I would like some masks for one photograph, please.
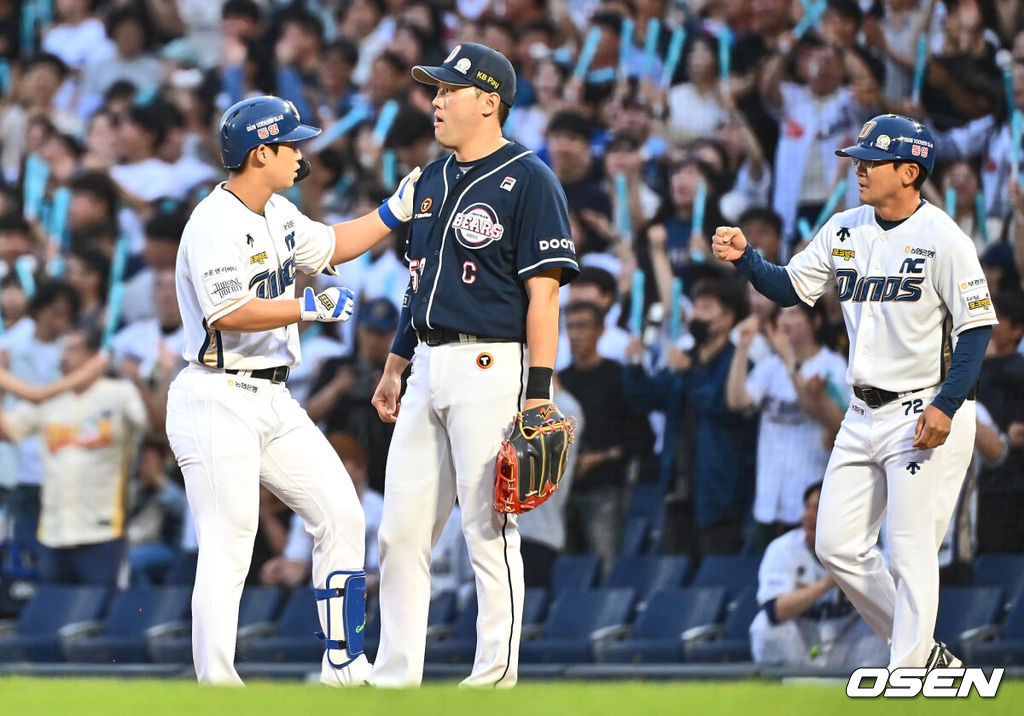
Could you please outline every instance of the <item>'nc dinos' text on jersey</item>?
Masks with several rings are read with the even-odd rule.
[[[399,331],[445,328],[483,337],[525,341],[526,294],[523,282],[531,276],[555,268],[561,269],[561,284],[569,282],[578,272],[564,192],[550,169],[530,151],[512,141],[490,155],[462,168],[453,155],[430,164],[423,172],[416,186],[413,218],[410,226],[407,253],[411,282],[405,300],[410,322],[399,327]]]
[[[851,385],[867,385],[897,392],[931,387],[943,380],[953,350],[952,340],[965,330],[997,323],[988,287],[972,242],[945,213],[925,201],[913,215],[887,232],[877,223],[873,207],[862,206],[834,215],[804,251],[795,255],[786,268],[799,297],[812,305],[834,280],[850,338],[848,381]]]

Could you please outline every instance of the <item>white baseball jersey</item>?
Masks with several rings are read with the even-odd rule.
[[[22,403],[4,417],[4,428],[17,441],[33,434],[40,434],[43,471],[40,519],[38,536],[41,543],[53,549],[107,541],[122,537],[125,519],[127,479],[137,440],[148,427],[148,420],[142,398],[129,381],[100,378],[82,393],[66,392],[38,405]]]
[[[875,220],[875,208],[865,205],[833,215],[806,249],[792,258],[786,268],[799,297],[812,306],[834,281],[850,338],[848,383],[899,392],[919,390],[942,382],[952,354],[952,340],[964,330],[997,323],[986,281],[972,242],[944,212],[925,201],[913,215],[887,232]]]
[[[195,208],[182,236],[176,263],[176,289],[185,333],[184,360],[217,368],[248,370],[297,365],[300,361],[300,344],[296,324],[260,332],[215,331],[210,325],[254,298],[295,298],[294,282],[297,269],[309,275],[332,269],[330,262],[336,244],[332,227],[307,218],[287,199],[275,194],[268,201],[263,215],[255,213],[221,183]]]
[[[757,445],[757,476],[753,511],[755,520],[762,523],[780,522],[791,524],[799,522],[803,509],[803,494],[808,486],[823,479],[831,448],[824,445],[824,425],[803,411],[786,365],[773,353],[753,367],[746,384],[747,391],[761,412]],[[845,379],[847,365],[843,357],[823,347],[819,352],[803,363],[800,370],[803,377],[823,376],[833,387],[829,389],[836,392],[835,399],[842,398],[844,406],[850,399],[850,389]]]

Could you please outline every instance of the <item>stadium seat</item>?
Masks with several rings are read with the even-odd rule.
[[[69,662],[101,663],[143,663],[149,661],[148,641],[158,631],[170,628],[181,630],[189,613],[192,588],[184,586],[137,586],[115,593],[106,617],[101,624],[88,625],[72,634],[68,634],[64,644],[64,653]]]
[[[455,592],[451,591],[444,591],[431,599],[428,610],[428,638],[432,631],[449,628],[456,614],[457,600],[457,596]]]
[[[942,587],[940,591],[939,603],[935,629],[935,639],[946,643],[953,653],[959,655],[963,653],[964,643],[974,641],[984,634],[986,629],[998,623],[1003,607],[1003,593],[1000,587]]]
[[[473,662],[476,645],[476,622],[478,610],[475,594],[459,613],[447,633],[436,631],[428,637],[426,652],[426,663],[456,663],[467,664]],[[522,621],[522,632],[526,635],[539,630],[547,605],[547,590],[543,588],[527,588],[525,594]]]
[[[313,635],[322,630],[312,589],[303,588],[294,590],[288,600],[276,625],[265,625],[255,633],[246,635],[244,640],[240,639],[238,649],[238,659],[253,662],[286,662],[291,663],[320,662],[324,649],[323,643]],[[448,592],[443,592],[431,602],[428,618],[428,630],[435,620],[451,620],[455,607],[455,594]],[[364,651],[370,659],[376,654],[380,637],[380,621],[375,609],[368,610],[366,630],[364,637]]]
[[[758,581],[758,571],[760,564],[760,557],[743,555],[718,555],[712,554],[704,557],[691,582],[685,586],[696,587],[725,587],[727,599],[733,600],[744,590],[750,588],[756,589]]]
[[[631,517],[627,521],[622,540],[622,544],[619,553],[621,557],[633,557],[642,554],[647,544],[647,539],[649,528],[649,523],[647,517]]]
[[[992,586],[1002,588],[1007,604],[1007,609],[1015,602],[1019,596],[1024,595],[1024,554],[1006,554],[991,553],[979,555],[974,564],[972,586]]]
[[[635,485],[628,506],[626,515],[627,519],[637,517],[644,517],[652,524],[660,524],[662,513],[664,509],[665,495],[662,485],[655,482],[642,482]]]
[[[998,638],[993,641],[979,642],[967,645],[965,649],[966,662],[972,665],[997,666],[1024,666],[1024,594],[1020,594],[1014,603],[1006,619]]]
[[[237,650],[237,660],[255,662],[319,662],[323,653],[323,643],[313,635],[321,629],[316,603],[312,588],[293,589],[276,623],[262,626],[240,635]]]
[[[649,594],[656,590],[677,588],[681,586],[689,566],[689,559],[684,556],[636,556],[630,557],[622,556],[614,565],[604,585],[606,587],[624,587],[634,589],[641,600],[646,599]]]
[[[741,593],[737,598],[727,605],[727,611],[723,628],[717,633],[708,631],[699,638],[686,641],[684,645],[685,658],[687,662],[698,663],[751,662],[749,627],[759,609],[756,599],[756,589],[750,588]]]
[[[600,560],[596,555],[590,554],[582,555],[562,555],[557,558],[552,569],[552,580],[551,589],[555,596],[568,589],[586,589],[593,586],[600,570]]]
[[[17,621],[12,623],[9,629],[0,631],[0,664],[23,661],[48,662],[60,661],[63,657],[61,649],[61,630],[70,625],[96,621],[101,617],[110,592],[106,587],[86,586],[42,585],[22,610]]]
[[[240,603],[239,612],[239,639],[243,638],[247,631],[264,624],[271,623],[276,615],[283,597],[282,591],[276,587],[254,587],[245,587]],[[188,633],[159,636],[150,640],[150,655],[153,662],[160,663],[190,663],[192,659],[190,628]]]
[[[684,634],[689,630],[714,625],[720,620],[725,600],[725,593],[723,588],[666,589],[653,592],[637,619],[632,635],[624,641],[612,641],[602,644],[597,650],[597,660],[601,662],[628,663],[653,663],[678,662],[683,659],[682,645]]]
[[[522,663],[580,663],[592,661],[594,642],[607,637],[625,626],[633,607],[636,593],[631,589],[605,589],[592,590],[569,589],[558,594],[539,639],[521,642],[520,659]]]
[[[195,581],[195,577],[197,565],[198,552],[193,552],[183,551],[178,553],[167,572],[164,583],[168,585],[193,585]]]

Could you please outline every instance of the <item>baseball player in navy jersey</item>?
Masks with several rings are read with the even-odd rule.
[[[833,284],[838,294],[850,339],[848,381],[854,392],[826,470],[817,523],[816,554],[873,630],[890,644],[889,668],[961,666],[961,662],[933,637],[938,601],[938,553],[973,451],[975,427],[974,387],[996,317],[973,243],[943,211],[921,199],[919,188],[933,167],[935,148],[930,132],[920,123],[902,116],[881,115],[864,124],[856,144],[836,152],[854,161],[862,205],[832,216],[807,247],[782,268],[766,262],[751,249],[739,228],[719,226],[712,243],[717,258],[730,261],[765,295],[783,305],[812,304]],[[888,569],[876,544],[883,514],[887,514]]]
[[[396,337],[373,402],[383,420],[397,422],[387,463],[384,510],[379,534],[381,566],[381,642],[370,683],[383,686],[418,685],[422,677],[430,589],[429,554],[458,498],[467,546],[476,577],[478,605],[477,646],[473,670],[464,684],[510,686],[516,684],[523,594],[523,569],[515,516],[493,510],[495,462],[499,446],[517,411],[549,403],[558,336],[558,288],[578,273],[564,193],[550,170],[532,152],[502,136],[501,126],[515,98],[516,76],[506,57],[483,45],[467,43],[457,46],[440,67],[414,67],[414,79],[438,88],[433,102],[436,140],[454,153],[427,166],[417,185],[407,247],[410,279]],[[414,365],[399,406],[401,375],[411,360]]]
[[[405,177],[394,195],[375,212],[332,227],[311,220],[278,193],[309,173],[296,142],[316,136],[321,130],[301,124],[294,105],[277,97],[257,97],[234,104],[220,122],[221,159],[231,175],[197,205],[184,231],[176,261],[176,288],[185,334],[183,356],[189,363],[169,388],[166,425],[169,441],[181,468],[198,539],[199,554],[192,604],[194,664],[200,682],[241,684],[233,664],[240,597],[250,562],[258,523],[259,486],[264,484],[302,518],[314,541],[312,574],[324,639],[321,682],[333,685],[362,684],[371,669],[361,649],[365,618],[364,519],[354,487],[334,450],[285,387],[288,372],[301,358],[297,321],[345,321],[352,314],[353,294],[347,288],[331,287],[317,295],[308,287],[301,298],[294,297],[296,271],[314,275],[359,255],[412,216],[412,196],[418,168]]]

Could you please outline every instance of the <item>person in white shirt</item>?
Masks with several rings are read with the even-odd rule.
[[[125,548],[126,483],[138,439],[147,430],[149,422],[145,406],[135,388],[126,381],[99,377],[69,393],[63,393],[37,406],[25,402],[0,416],[0,439],[18,442],[31,435],[39,435],[42,466],[41,506],[38,536],[43,548],[39,554],[40,580],[45,583],[99,584],[114,588]],[[88,332],[77,330],[67,336],[61,364],[66,375],[80,368],[98,355],[101,337],[98,330]]]
[[[321,668],[321,683],[338,686],[360,685],[371,672],[362,648],[361,623],[365,621],[364,519],[357,495],[338,456],[285,386],[289,372],[301,359],[297,321],[340,322],[353,315],[354,293],[334,286],[318,294],[308,286],[300,299],[295,296],[295,273],[315,274],[360,255],[412,217],[413,188],[420,169],[405,176],[395,194],[374,212],[334,227],[310,219],[279,193],[310,173],[297,142],[317,136],[321,130],[302,124],[294,104],[280,98],[265,96],[242,100],[224,112],[219,128],[222,162],[231,175],[196,206],[182,236],[176,265],[176,291],[185,333],[182,357],[190,363],[174,380],[168,393],[166,431],[182,472],[199,545],[193,604],[193,656],[200,683],[241,684],[234,662],[239,602],[251,559],[259,512],[259,485],[264,485],[303,519],[314,538],[312,571],[325,648]]]
[[[766,550],[759,569],[757,599],[760,609],[749,628],[753,660],[757,663],[810,668],[853,668],[885,664],[888,652],[886,645],[857,614],[815,555],[814,543],[821,483],[817,482],[805,490],[801,526],[775,539]]]
[[[56,11],[60,21],[48,29],[43,36],[42,49],[59,57],[71,68],[77,72],[81,70],[87,65],[97,63],[110,58],[115,54],[115,46],[107,36],[103,23],[92,14],[93,0],[56,0]]]
[[[738,344],[730,368],[726,389],[726,403],[731,410],[758,411],[761,415],[757,444],[757,478],[753,512],[758,534],[755,543],[759,549],[797,523],[803,511],[802,495],[808,486],[820,480],[827,465],[833,442],[852,392],[845,378],[846,360],[823,345],[820,334],[824,320],[822,305],[811,307],[803,303],[781,309],[774,325],[768,324],[763,328],[774,351],[749,371],[749,348],[754,337],[759,334],[760,320],[755,313],[740,323]]]

